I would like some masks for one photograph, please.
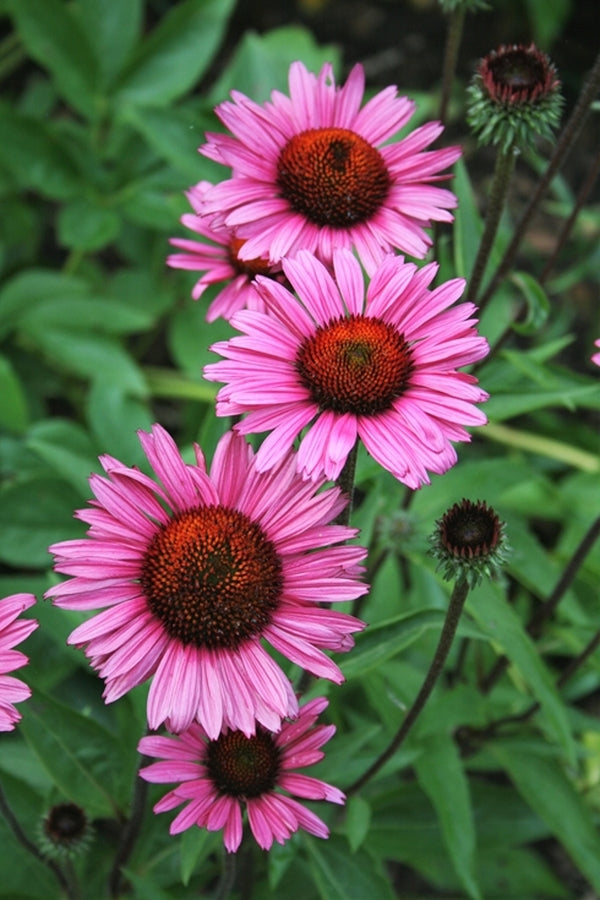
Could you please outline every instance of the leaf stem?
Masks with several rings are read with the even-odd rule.
[[[448,608],[436,650],[431,664],[418,694],[403,720],[398,731],[386,749],[373,763],[366,772],[345,790],[348,796],[355,793],[366,784],[399,749],[424,707],[442,671],[453,641],[469,590],[468,582],[461,576],[456,582],[450,599]]]

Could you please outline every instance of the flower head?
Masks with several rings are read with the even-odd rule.
[[[537,136],[549,138],[559,122],[563,101],[560,91],[560,84],[554,66],[546,55],[532,45],[521,45],[501,46],[497,51],[493,51],[481,60],[468,90],[469,100],[466,119],[481,143],[493,143],[506,153],[510,148],[525,149],[531,146]]]
[[[262,303],[252,284],[253,278],[257,274],[283,279],[280,266],[271,264],[267,258],[240,259],[239,252],[244,243],[229,227],[211,225],[212,216],[202,215],[202,198],[212,186],[209,182],[200,182],[185,192],[195,214],[186,213],[181,218],[182,224],[206,240],[199,241],[182,238],[172,238],[169,243],[185,252],[168,255],[167,262],[170,267],[204,272],[193,287],[192,298],[197,301],[210,285],[223,283],[225,285],[209,306],[206,317],[210,323],[219,317],[228,320],[235,310],[246,308],[262,308]]]
[[[31,696],[31,689],[19,679],[7,674],[25,666],[29,661],[27,656],[13,648],[24,640],[37,628],[39,623],[35,620],[17,620],[21,613],[35,604],[37,599],[31,594],[25,593],[17,593],[0,600],[0,731],[11,731],[22,717],[14,704],[25,700]]]
[[[149,727],[156,728],[166,720],[171,731],[185,731],[196,718],[212,739],[225,727],[253,735],[257,721],[269,730],[278,730],[281,718],[297,714],[297,702],[286,675],[263,646],[263,638],[286,658],[320,676],[341,682],[340,668],[321,650],[346,651],[354,644],[350,634],[364,627],[356,618],[321,606],[320,601],[346,601],[363,594],[367,588],[360,580],[365,550],[356,546],[330,546],[355,536],[357,530],[329,524],[347,504],[338,489],[319,490],[322,484],[305,484],[296,473],[294,455],[289,453],[269,475],[258,472],[252,450],[243,438],[229,432],[219,441],[209,474],[199,447],[195,446],[196,464],[185,464],[173,440],[158,424],[149,433],[140,433],[141,443],[160,483],[108,456],[100,458],[108,477],[92,475],[90,483],[96,499],[76,515],[90,526],[86,538],[53,544],[56,571],[74,576],[47,592],[59,607],[78,610],[108,608],[75,629],[67,642],[83,648],[106,683],[104,697],[109,703],[152,676],[147,708]]]
[[[232,100],[217,106],[216,113],[232,134],[208,134],[208,143],[199,149],[205,156],[232,168],[232,177],[218,184],[204,196],[203,210],[247,240],[239,253],[241,260],[269,256],[274,262],[305,248],[329,264],[334,247],[355,248],[369,272],[386,252],[396,249],[422,259],[432,242],[425,230],[433,221],[453,221],[449,210],[457,205],[453,193],[432,185],[447,176],[439,174],[461,156],[459,147],[425,151],[444,129],[438,121],[421,126],[402,140],[390,142],[411,117],[415,104],[391,86],[377,94],[361,108],[365,86],[363,66],[354,65],[344,86],[336,86],[330,64],[325,64],[318,75],[308,72],[301,62],[293,62],[289,75],[290,97],[273,91],[270,102],[258,105],[241,93],[232,92]]]
[[[242,836],[242,807],[246,808],[251,831],[261,848],[269,850],[275,840],[281,844],[300,828],[324,839],[330,834],[324,822],[289,794],[312,800],[326,800],[341,805],[345,796],[336,788],[316,778],[294,771],[314,764],[324,757],[321,747],[334,735],[335,726],[316,725],[316,720],[329,702],[319,697],[302,706],[295,721],[285,722],[277,735],[260,728],[252,737],[237,731],[227,730],[214,739],[208,739],[202,726],[195,724],[177,738],[150,736],[142,738],[138,747],[140,752],[162,760],[141,769],[140,774],[146,781],[162,783],[180,782],[154,806],[155,813],[170,810],[187,802],[169,827],[172,835],[196,825],[212,831],[224,829],[224,844],[229,853],[239,848]]]
[[[482,501],[472,501],[464,499],[459,503],[455,503],[436,523],[436,529],[431,538],[431,554],[439,560],[438,567],[442,569],[442,575],[447,581],[464,577],[471,588],[480,582],[483,576],[493,577],[506,562],[508,549],[503,524],[492,508]]]
[[[50,809],[44,818],[39,829],[40,842],[44,855],[53,858],[72,858],[86,851],[89,847],[92,837],[92,830],[84,810],[77,805],[69,802],[57,804]]]
[[[307,426],[296,457],[303,476],[337,478],[358,437],[371,455],[397,478],[413,489],[429,481],[428,472],[443,473],[457,461],[452,442],[471,439],[463,426],[484,424],[487,418],[473,405],[487,398],[474,377],[456,370],[487,355],[487,342],[475,331],[474,305],[466,303],[450,308],[465,286],[460,278],[427,290],[438,268],[432,263],[419,269],[390,254],[375,272],[366,290],[361,266],[348,250],[334,252],[334,276],[311,254],[301,250],[293,260],[283,260],[284,273],[299,295],[299,300],[283,287],[258,276],[257,283],[269,313],[245,310],[232,317],[232,325],[244,334],[212,347],[226,359],[205,367],[205,378],[226,383],[217,395],[217,415],[249,414],[235,427],[243,433],[271,431],[256,454],[259,468],[264,471],[279,462],[299,433]]]
[[[599,351],[594,353],[591,357],[591,360],[595,365],[600,366],[600,349],[599,350]],[[600,339],[598,339],[593,343],[596,347],[600,348],[600,343]]]

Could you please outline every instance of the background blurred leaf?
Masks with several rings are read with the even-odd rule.
[[[199,79],[208,67],[223,38],[228,19],[233,7],[233,0],[184,0],[171,8],[148,37],[144,40],[124,74],[118,88],[117,99],[120,103],[157,106],[165,105],[189,90]]]
[[[72,7],[58,0],[11,0],[10,9],[22,39],[30,55],[51,73],[58,92],[86,118],[93,118],[96,112],[95,95],[97,80],[97,70],[96,59],[84,30],[81,26]]]

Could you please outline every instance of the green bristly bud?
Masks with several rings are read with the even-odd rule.
[[[432,545],[429,553],[438,560],[437,568],[442,570],[442,575],[445,580],[465,579],[470,588],[474,587],[485,577],[495,577],[506,562],[509,548],[504,533],[504,525],[492,508],[482,501],[472,501],[465,499],[455,504],[436,522],[436,529],[430,539]]]
[[[73,858],[87,851],[91,841],[93,833],[83,809],[72,803],[62,803],[54,806],[50,809],[41,822],[38,830],[40,847],[43,854],[49,858],[58,860],[62,859]]]
[[[468,89],[467,121],[480,143],[498,145],[501,151],[506,153],[512,149],[524,150],[533,146],[537,137],[550,138],[560,121],[563,103],[559,80],[554,66],[546,55],[532,45],[520,45],[502,46],[482,59]]]

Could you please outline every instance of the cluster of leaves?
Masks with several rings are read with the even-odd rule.
[[[453,678],[437,690],[406,745],[360,795],[352,797],[342,818],[331,818],[332,838],[324,843],[299,835],[257,864],[256,896],[316,899],[411,896],[401,878],[422,878],[421,897],[443,890],[458,898],[567,898],[571,894],[538,847],[551,840],[566,850],[573,868],[600,893],[600,726],[586,705],[600,684],[600,664],[592,658],[562,692],[555,684],[565,660],[577,655],[600,627],[595,586],[600,575],[599,555],[589,554],[540,640],[534,641],[523,625],[551,591],[600,507],[599,467],[591,415],[599,406],[597,378],[584,361],[568,367],[582,322],[571,298],[579,281],[598,283],[598,217],[589,209],[576,236],[574,262],[551,283],[552,303],[531,270],[514,272],[486,308],[481,327],[492,345],[510,328],[512,336],[478,374],[492,398],[485,407],[491,422],[462,453],[457,467],[417,494],[403,513],[403,488],[363,454],[358,460],[356,524],[371,552],[372,590],[362,612],[370,626],[342,665],[347,682],[331,692],[330,714],[339,729],[317,774],[344,788],[385,748],[422,682],[443,620],[448,594],[427,553],[427,535],[443,511],[463,496],[484,499],[505,518],[513,552],[504,580],[473,590],[459,634],[463,652],[452,660]],[[261,101],[275,88],[285,90],[288,64],[299,57],[313,70],[340,55],[298,27],[245,36],[217,77],[206,81],[227,30],[234,0],[182,0],[157,17],[142,0],[108,3],[103,0],[3,0],[0,8],[12,30],[0,46],[0,68],[10,88],[0,106],[0,426],[0,596],[24,589],[41,594],[52,582],[48,544],[84,533],[71,514],[89,497],[87,479],[101,452],[144,467],[135,431],[159,419],[185,446],[197,439],[209,456],[224,426],[214,415],[214,388],[200,379],[209,344],[231,333],[225,324],[205,325],[205,305],[189,300],[190,275],[165,269],[167,239],[187,205],[181,192],[193,182],[223,178],[220,168],[196,153],[205,131],[218,128],[212,109],[234,87]],[[84,808],[97,834],[88,855],[75,862],[87,896],[102,897],[135,779],[137,742],[145,727],[145,693],[142,687],[107,709],[82,655],[64,645],[79,616],[41,604],[34,610],[42,625],[27,643],[32,696],[16,734],[2,736],[0,775],[7,795],[28,835],[51,804],[69,799]],[[126,873],[133,897],[149,900],[184,897],[217,881],[221,867],[221,836],[192,829],[176,839],[168,836],[168,817],[148,815]],[[460,164],[452,186],[461,201],[453,230],[440,245],[442,280],[471,271],[483,225],[466,165]],[[51,871],[31,858],[0,820],[4,853],[0,897],[42,899],[59,896]],[[572,187],[559,178],[553,186],[551,213],[565,219],[573,204]],[[505,676],[487,693],[481,685],[501,654],[509,659]],[[491,723],[527,709],[534,701],[540,710],[521,723],[496,730]],[[508,215],[498,235],[494,264],[511,237]],[[528,313],[513,327],[515,304],[524,302]],[[421,96],[420,116],[432,113],[433,99]]]

